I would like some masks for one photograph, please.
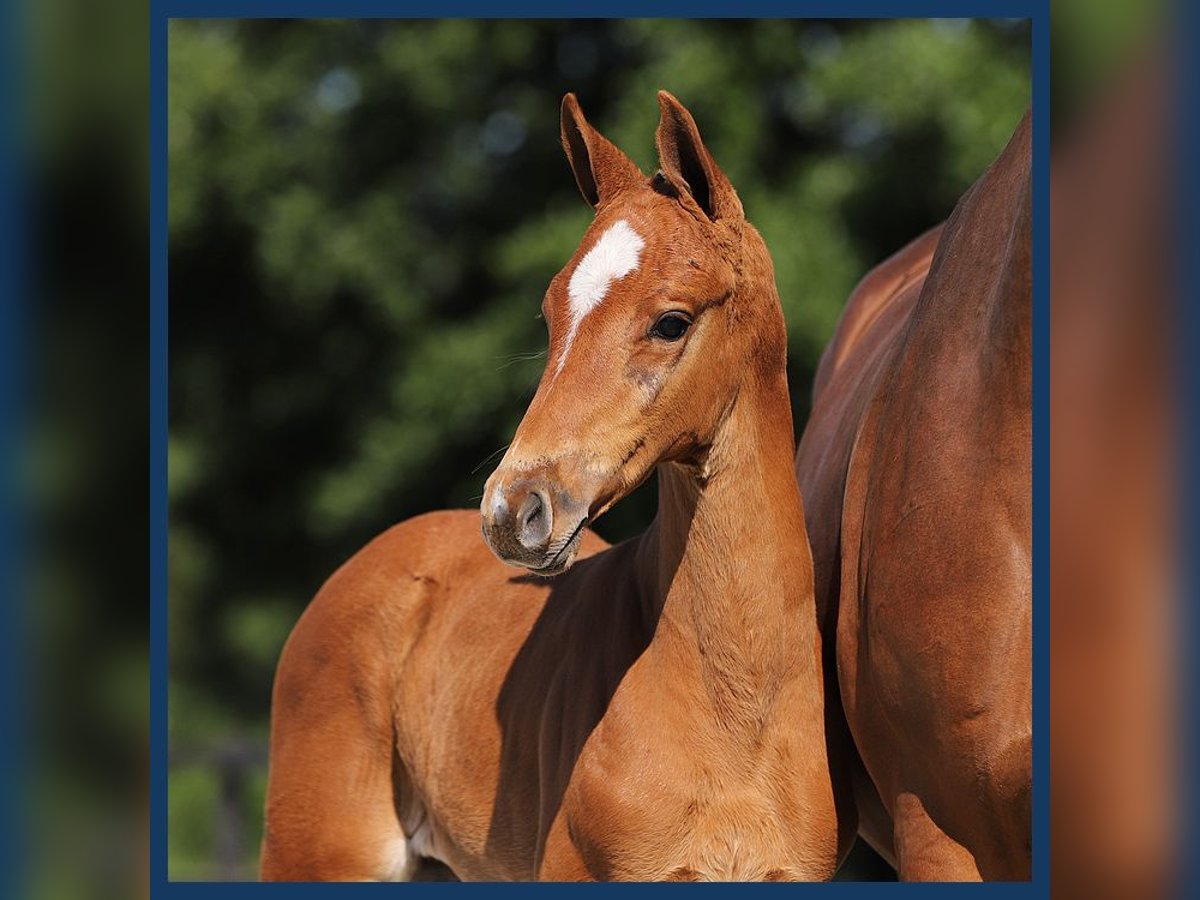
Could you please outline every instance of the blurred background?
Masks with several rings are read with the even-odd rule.
[[[789,329],[791,382],[797,428],[806,420],[812,373],[851,288],[869,268],[945,217],[1006,142],[1030,100],[1030,29],[1023,21],[179,21],[169,31],[169,632],[169,877],[176,879],[234,879],[255,877],[265,776],[267,720],[274,665],[291,626],[324,579],[367,540],[395,522],[434,508],[475,506],[498,449],[510,440],[544,365],[546,335],[538,307],[549,280],[572,254],[590,218],[559,147],[558,103],[566,90],[577,92],[589,120],[651,173],[658,88],[670,89],[688,106],[772,251]],[[653,516],[652,482],[597,523],[597,531],[612,542],[641,531]],[[847,877],[887,877],[887,868],[863,852],[842,873]]]
[[[21,674],[4,682],[17,692],[14,719],[0,730],[14,746],[13,764],[3,775],[16,781],[12,854],[1,869],[15,887],[6,895],[52,900],[127,898],[144,894],[148,853],[146,812],[149,717],[147,633],[147,471],[150,454],[148,419],[148,190],[147,21],[137,3],[80,0],[3,4],[9,29],[0,26],[4,74],[13,76],[12,102],[0,104],[0,116],[11,120],[15,218],[27,226],[13,235],[16,318],[11,341],[18,353],[4,362],[16,370],[18,464],[0,474],[15,480],[22,539],[0,568],[0,583],[17,595],[3,633],[12,643],[4,655]]]

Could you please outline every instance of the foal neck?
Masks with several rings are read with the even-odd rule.
[[[659,465],[659,512],[638,553],[648,621],[657,622],[652,645],[668,656],[681,678],[698,678],[718,721],[726,726],[749,725],[761,728],[782,688],[798,677],[816,677],[819,648],[812,589],[812,566],[801,501],[792,466],[793,433],[785,373],[744,384],[700,467]],[[819,704],[819,684],[810,692]]]

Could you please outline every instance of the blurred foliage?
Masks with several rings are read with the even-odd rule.
[[[11,731],[27,817],[18,828],[14,863],[23,885],[12,894],[43,899],[138,897],[144,884],[149,713],[146,598],[148,421],[147,227],[149,129],[144,51],[150,38],[144,3],[46,0],[6,6],[16,27],[9,33],[4,62],[20,68],[19,95],[0,115],[12,116],[22,165],[19,220],[28,222],[28,234],[12,235],[12,244],[29,254],[20,264],[19,385],[29,396],[22,420],[20,482],[29,518],[11,574],[27,591],[10,654],[31,671],[17,683],[23,722]]]
[[[1050,6],[1051,16],[1050,40],[1053,75],[1051,86],[1051,112],[1056,129],[1069,124],[1082,109],[1088,108],[1092,99],[1105,93],[1126,71],[1131,57],[1141,53],[1159,53],[1163,48],[1157,41],[1169,31],[1162,26],[1171,5],[1163,0],[1110,0],[1102,4],[1079,0],[1058,0]]]
[[[590,219],[558,147],[558,107],[563,92],[576,91],[590,120],[651,173],[658,87],[670,89],[687,105],[771,248],[788,323],[797,428],[804,422],[812,373],[852,285],[867,269],[940,220],[1003,146],[1030,100],[1029,28],[1025,22],[918,21],[264,21],[173,21],[169,34],[170,296],[169,578],[170,730],[173,747],[265,733],[274,663],[291,626],[322,580],[369,538],[398,520],[439,507],[474,506],[496,451],[508,442],[544,364],[545,333],[538,306],[550,278],[572,253]],[[181,768],[171,783],[169,844],[171,877],[204,876],[213,850],[211,774]],[[598,523],[611,541],[637,532],[652,516],[655,489],[649,484]]]

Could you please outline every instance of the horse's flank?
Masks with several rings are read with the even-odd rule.
[[[844,815],[857,816],[861,832],[910,879],[1027,878],[1029,874],[1031,528],[1029,119],[1027,115],[1001,156],[961,201],[945,227],[921,237],[865,280],[853,298],[818,374],[813,410],[795,460],[813,538],[816,596],[825,638],[838,648],[826,671],[830,702],[829,731],[840,795],[857,801],[839,804]]]

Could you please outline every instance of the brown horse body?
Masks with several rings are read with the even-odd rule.
[[[512,445],[486,488],[480,512],[443,512],[408,520],[375,540],[333,575],[306,611],[285,647],[275,685],[262,875],[270,879],[360,880],[405,877],[417,856],[439,857],[464,879],[800,880],[830,878],[836,862],[836,826],[824,731],[820,647],[803,510],[792,468],[793,438],[785,370],[786,336],[769,256],[685,109],[664,93],[658,142],[663,171],[650,180],[585,121],[571,96],[563,104],[563,140],[580,188],[598,212],[576,256],[551,286],[543,306],[552,337],[546,372]],[[658,469],[659,515],[643,537],[609,549],[584,526]]]
[[[855,291],[817,373],[813,409],[795,460],[812,543],[818,612],[827,646],[827,728],[839,791],[842,849],[857,828],[908,880],[1023,879],[1030,876],[1031,564],[1030,124],[1027,114],[1005,151],[961,201],[946,225],[923,236],[872,272]]]

